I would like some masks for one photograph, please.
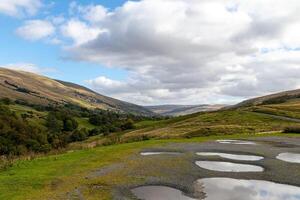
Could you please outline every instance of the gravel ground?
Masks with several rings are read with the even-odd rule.
[[[252,138],[246,140],[255,141],[257,145],[222,144],[216,142],[194,143],[174,143],[160,148],[150,149],[144,149],[144,151],[155,151],[153,152],[170,151],[181,152],[181,154],[169,155],[153,155],[151,156],[133,155],[131,159],[136,163],[135,167],[130,168],[126,168],[126,172],[133,178],[143,180],[136,184],[127,184],[118,186],[113,192],[114,200],[120,200],[135,199],[130,190],[135,187],[145,185],[161,185],[173,187],[181,190],[189,196],[201,198],[203,194],[199,191],[195,190],[194,185],[195,181],[202,178],[219,177],[224,177],[240,179],[249,179],[273,181],[273,182],[298,186],[300,187],[300,164],[294,163],[289,163],[275,159],[279,153],[289,152],[294,153],[300,153],[300,138],[278,137],[262,137],[260,138]],[[228,161],[236,163],[251,164],[261,166],[266,170],[263,172],[240,172],[236,173],[228,172],[219,172],[203,169],[195,165],[195,161],[201,160],[214,161]],[[220,157],[215,157],[199,156],[195,154],[197,152],[217,152],[237,154],[245,154],[263,156],[265,159],[258,161],[241,161],[225,159]]]

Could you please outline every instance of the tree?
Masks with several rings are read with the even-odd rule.
[[[134,121],[131,119],[129,119],[120,127],[124,130],[133,129],[134,127]]]
[[[66,119],[64,122],[64,131],[71,131],[75,130],[78,126],[78,125],[77,121],[72,118],[68,118],[70,119]]]
[[[46,125],[48,129],[51,133],[57,133],[61,132],[61,131],[63,128],[63,122],[57,119],[54,113],[52,112],[50,112],[47,117]]]
[[[72,133],[71,137],[71,141],[82,141],[86,139],[88,134],[87,133],[86,129],[79,129],[81,130],[76,130]]]

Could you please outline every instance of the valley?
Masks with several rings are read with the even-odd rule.
[[[146,108],[155,113],[160,115],[169,116],[178,116],[191,114],[201,112],[209,111],[213,111],[218,110],[227,106],[228,105],[208,105],[202,104],[204,105],[164,105],[150,106],[146,106]]]
[[[121,0],[0,0],[0,160],[0,200],[300,200],[300,0],[290,0]]]
[[[43,93],[47,84],[52,81],[47,78],[20,72],[21,80],[34,76],[36,87],[30,87],[26,83],[15,81],[7,87],[15,87],[1,94],[0,113],[0,147],[2,155],[0,161],[0,199],[24,200],[49,199],[53,200],[68,199],[72,200],[109,199],[125,200],[139,197],[147,200],[158,199],[168,195],[190,199],[216,199],[218,194],[211,194],[207,188],[217,188],[222,191],[214,182],[231,181],[233,187],[237,184],[266,184],[271,187],[287,187],[290,193],[275,193],[271,190],[265,191],[270,197],[280,199],[282,195],[298,195],[300,165],[297,160],[300,150],[300,101],[297,91],[286,92],[251,100],[212,111],[205,111],[174,117],[158,115],[147,109],[136,105],[124,103],[114,108],[102,108],[103,104],[81,97],[76,97],[68,102],[58,100],[56,96],[48,96],[49,102],[36,101],[34,94]],[[76,85],[56,80],[56,86],[47,88],[53,90],[62,87],[66,90],[79,90],[100,99],[99,94]],[[13,71],[2,71],[0,81],[4,82]],[[255,190],[244,189],[249,191],[248,200],[255,198],[251,194],[261,190],[255,186]],[[147,191],[151,193],[153,189],[161,197],[147,197]],[[19,88],[26,88],[26,92],[15,88],[17,84]],[[288,170],[294,176],[284,176]],[[243,194],[237,193],[239,200]],[[226,198],[231,199],[229,191]],[[37,85],[44,85],[40,89]]]

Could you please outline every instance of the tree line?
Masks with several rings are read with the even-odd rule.
[[[13,102],[7,98],[0,100],[0,155],[22,155],[31,152],[47,152],[52,149],[65,148],[70,142],[82,141],[88,138],[88,137],[102,134],[105,136],[111,133],[135,128],[134,127],[134,123],[141,120],[149,119],[149,117],[140,116],[97,109],[93,110],[86,109],[76,105],[68,104],[61,106],[53,106],[32,105],[23,101],[17,101]],[[10,104],[18,104],[32,107],[36,110],[48,113],[44,117],[45,124],[40,125],[30,122],[32,117],[31,113],[19,115],[10,109]],[[96,128],[89,130],[86,128],[80,128],[76,118],[87,118],[90,124],[93,124]]]

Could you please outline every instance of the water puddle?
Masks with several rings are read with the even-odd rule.
[[[283,153],[279,154],[276,158],[283,161],[294,163],[300,163],[300,154],[294,153]]]
[[[295,186],[280,184],[275,183],[267,181],[251,180],[243,180],[227,178],[208,178],[204,179],[197,180],[198,184],[202,185],[206,196],[205,200],[300,200],[300,188]]]
[[[235,140],[216,140],[218,143],[223,144],[231,144],[246,145],[256,145],[256,143],[254,142],[249,141]]]
[[[144,156],[155,155],[159,155],[163,154],[170,155],[178,155],[182,153],[176,152],[141,152],[140,154]]]
[[[141,186],[143,187],[138,187],[134,189],[131,190],[135,196],[139,199],[148,200],[196,200],[196,199],[186,196],[184,193],[179,190],[170,187],[162,186]]]
[[[261,160],[265,157],[257,156],[249,155],[245,155],[232,154],[224,153],[208,152],[200,152],[196,153],[197,155],[204,156],[218,156],[224,158],[235,160],[250,161],[256,161]]]
[[[198,161],[194,162],[200,167],[206,169],[215,171],[226,172],[261,172],[265,170],[262,167],[254,165],[244,164],[240,164],[228,162],[210,161]]]

